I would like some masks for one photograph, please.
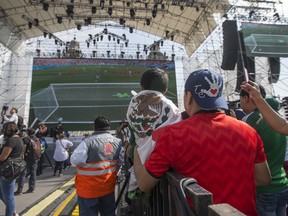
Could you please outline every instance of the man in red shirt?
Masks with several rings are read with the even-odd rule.
[[[217,73],[213,71],[205,69],[201,69],[191,73],[187,80],[185,85],[184,106],[189,118],[177,123],[154,132],[153,138],[156,142],[156,146],[150,157],[144,165],[140,163],[137,148],[134,152],[134,164],[138,187],[143,191],[146,192],[152,189],[163,175],[171,168],[185,177],[195,178],[202,187],[213,193],[213,200],[214,204],[223,203],[228,203],[240,211],[247,215],[257,215],[255,204],[255,187],[259,185],[264,185],[269,184],[271,178],[269,169],[267,164],[262,141],[256,131],[248,125],[234,118],[228,116],[220,110],[228,109],[227,104],[222,95],[223,85],[222,77]]]

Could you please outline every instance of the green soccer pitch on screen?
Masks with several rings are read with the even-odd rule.
[[[53,127],[60,119],[65,127],[65,130],[91,130],[93,126],[92,124],[95,117],[102,115],[110,118],[112,123],[111,128],[114,129],[118,126],[120,121],[125,118],[128,105],[132,97],[131,91],[140,92],[140,79],[143,72],[150,68],[160,68],[166,71],[169,77],[169,83],[167,97],[177,104],[176,80],[175,75],[175,65],[173,61],[142,60],[124,59],[85,59],[39,58],[34,58],[33,67],[31,93],[30,113],[29,126],[36,118],[38,122],[43,121],[49,126]]]

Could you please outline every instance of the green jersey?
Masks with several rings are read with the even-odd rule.
[[[261,186],[257,187],[257,193],[271,193],[280,191],[288,187],[288,181],[285,171],[283,167],[285,157],[286,147],[286,136],[276,132],[272,129],[264,119],[259,111],[255,109],[255,111],[248,115],[245,121],[256,130],[260,136],[264,144],[264,148],[271,174],[272,178],[271,184],[265,186]]]

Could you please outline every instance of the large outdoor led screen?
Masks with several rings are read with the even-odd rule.
[[[245,49],[247,56],[256,56],[277,57],[288,57],[288,26],[286,25],[267,24],[251,23],[242,23],[242,29],[244,40]]]
[[[160,68],[166,71],[169,76],[169,86],[166,96],[176,104],[177,100],[175,73],[175,66],[173,61],[138,60],[112,59],[78,59],[44,58],[35,58],[33,66],[30,114],[29,124],[31,124],[36,118],[38,122],[42,121],[49,125],[55,125],[60,119],[68,130],[87,130],[92,129],[92,123],[96,116],[108,116],[111,120],[115,129],[119,122],[126,117],[127,108],[132,97],[131,91],[140,92],[140,79],[143,72],[150,68]]]

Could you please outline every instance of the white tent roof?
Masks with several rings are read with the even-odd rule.
[[[17,43],[27,39],[43,35],[44,32],[53,34],[57,32],[76,28],[77,24],[84,26],[86,21],[86,25],[98,27],[104,21],[112,21],[119,23],[120,18],[126,20],[125,25],[163,38],[172,40],[181,44],[185,47],[189,57],[212,31],[216,26],[212,13],[219,13],[224,14],[230,7],[228,0],[217,1],[213,0],[150,0],[80,0],[1,0],[0,9],[0,41],[9,48],[13,50],[17,47]],[[67,12],[67,8],[73,8],[73,16]],[[157,9],[156,17],[152,15],[152,11]],[[57,17],[62,17],[62,23],[58,23]],[[92,7],[96,7],[96,13],[92,13]],[[112,14],[108,13],[109,7],[111,8]],[[91,25],[87,19],[91,18]],[[27,26],[30,21],[32,26]]]

